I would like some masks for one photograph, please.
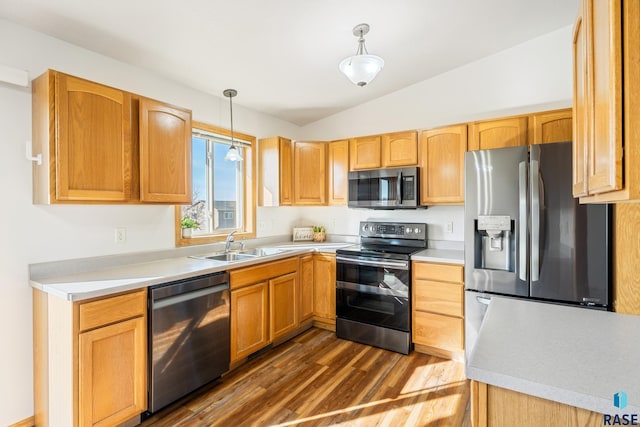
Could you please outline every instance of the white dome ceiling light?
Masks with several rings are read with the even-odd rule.
[[[358,46],[356,54],[341,61],[339,65],[340,70],[356,85],[362,87],[371,82],[377,75],[384,66],[384,60],[378,56],[369,54],[365,46],[365,41],[364,36],[370,31],[370,25],[363,23],[353,27],[353,32],[354,36],[358,37]]]

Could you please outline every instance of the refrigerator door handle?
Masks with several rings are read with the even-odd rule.
[[[480,296],[476,296],[476,300],[480,303],[484,305],[489,305],[491,301],[491,298],[487,297]]]
[[[536,160],[531,160],[530,171],[531,201],[531,283],[535,282],[539,280],[540,266],[540,191],[539,180],[540,176],[539,167],[539,162]]]
[[[527,181],[527,162],[523,161],[519,163],[519,216],[518,239],[519,244],[518,265],[518,276],[520,280],[527,281]]]

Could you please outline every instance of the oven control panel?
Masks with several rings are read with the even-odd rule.
[[[402,239],[407,239],[426,240],[426,224],[422,223],[405,223],[375,222],[367,221],[360,223],[360,237],[367,237],[393,238]]]

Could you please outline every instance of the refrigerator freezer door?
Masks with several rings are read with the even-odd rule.
[[[530,173],[531,179],[536,181],[538,188],[531,184],[531,219],[531,280],[530,293],[531,297],[572,303],[608,305],[610,220],[608,205],[581,205],[572,197],[571,143],[557,143],[531,146],[531,169],[537,169]]]
[[[473,290],[511,295],[528,296],[529,292],[527,281],[527,215],[528,209],[527,182],[527,172],[528,152],[527,147],[512,147],[500,149],[472,151],[465,154],[465,288]],[[492,229],[483,224],[483,217],[508,218],[509,226]]]

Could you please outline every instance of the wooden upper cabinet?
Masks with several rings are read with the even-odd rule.
[[[334,141],[328,144],[328,205],[341,205],[346,206],[348,203],[348,173],[349,167],[348,163],[349,157],[349,140],[342,140],[338,141]]]
[[[178,204],[191,202],[191,112],[142,98],[124,91],[50,70],[33,81],[32,114],[33,153],[42,153],[43,165],[33,164],[33,203],[136,203],[145,202]]]
[[[349,170],[353,171],[356,170],[380,168],[382,166],[381,157],[381,137],[378,135],[374,136],[354,138],[349,141],[349,166],[350,164]]]
[[[327,144],[322,142],[305,142],[295,141],[294,146],[294,205],[326,205],[326,160]]]
[[[277,136],[259,140],[258,147],[259,182],[258,203],[261,206],[291,206],[293,202],[293,165],[292,140]]]
[[[467,149],[467,125],[464,124],[423,131],[421,135],[420,147],[421,157],[421,205],[458,204],[464,204],[464,156]]]
[[[623,167],[623,137],[633,134],[633,123],[628,130],[625,126],[628,122],[623,115],[631,117],[634,113],[634,108],[626,109],[627,97],[638,97],[637,84],[639,67],[637,48],[640,38],[637,27],[640,21],[637,5],[625,5],[624,12],[620,1],[600,1],[584,0],[581,4],[574,31],[573,49],[574,61],[574,110],[576,125],[576,139],[574,155],[574,196],[591,196],[606,193],[611,194],[592,200],[598,202],[637,198],[640,192],[623,179],[623,173],[630,172],[632,180],[636,180],[638,176],[629,163]],[[627,161],[632,160],[634,148],[627,144]],[[627,68],[623,82],[623,62]],[[626,186],[628,191],[614,194]],[[637,140],[629,139],[633,145],[637,145]],[[586,167],[586,183],[582,179]],[[625,26],[623,35],[623,21]]]
[[[580,1],[578,15],[574,28],[573,41],[572,47],[573,53],[573,110],[574,118],[573,122],[572,157],[573,197],[588,196],[587,181],[587,170],[588,142],[592,136],[589,126],[590,121],[588,111],[589,80],[587,74],[588,65],[587,60],[586,9],[586,1]]]
[[[572,141],[572,134],[573,130],[572,125],[572,109],[567,109],[551,111],[533,114],[529,116],[529,144],[541,144],[561,142],[568,142]]]
[[[33,82],[33,127],[34,153],[43,153],[43,166],[34,165],[34,203],[55,203],[59,201],[81,202],[86,201],[125,202],[130,199],[132,178],[131,163],[132,150],[131,129],[131,96],[119,90],[50,70]]]
[[[382,167],[399,167],[416,165],[418,162],[418,144],[416,131],[408,131],[406,132],[400,132],[382,135],[381,139],[382,157]]]
[[[469,127],[469,151],[527,145],[527,124],[528,120],[526,116],[514,117],[483,121],[471,123]]]
[[[192,202],[191,170],[191,112],[152,100],[144,98],[139,100],[140,169],[140,200],[144,202],[154,202],[184,204]]]

